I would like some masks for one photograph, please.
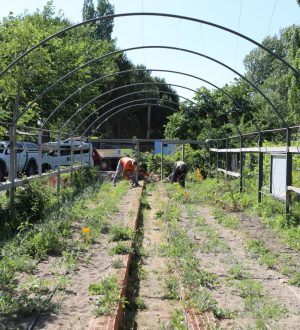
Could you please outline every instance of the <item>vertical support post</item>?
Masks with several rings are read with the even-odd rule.
[[[148,108],[147,123],[147,134],[146,138],[148,139],[150,138],[151,124],[151,106],[149,103]]]
[[[9,175],[9,180],[11,183],[11,187],[9,191],[10,205],[11,210],[10,214],[11,220],[13,220],[15,216],[15,187],[16,167],[16,128],[14,124],[13,125],[9,127],[9,138],[10,142],[9,146],[10,152]]]
[[[241,134],[240,137],[240,185],[239,190],[241,194],[243,191],[243,166],[244,164],[242,148],[243,148],[243,138]]]
[[[71,136],[71,151],[70,155],[71,159],[71,179],[73,174],[74,156],[74,145],[73,140],[74,142],[73,136]]]
[[[210,141],[208,141],[208,145],[209,159],[209,167],[208,176],[211,177],[211,156],[210,145]]]
[[[182,144],[182,161],[185,161],[185,144]]]
[[[164,157],[163,146],[164,144],[162,139],[161,144],[161,181],[163,181],[163,165]]]
[[[225,159],[226,165],[225,163],[226,167],[226,172],[227,172],[229,171],[229,167],[228,164],[229,166],[228,151],[228,137],[226,137],[226,148]],[[228,179],[228,174],[226,173],[226,179]]]
[[[259,154],[258,164],[259,168],[258,169],[258,203],[260,203],[262,199],[262,195],[261,190],[262,192],[263,176],[263,154],[261,150],[261,148],[263,144],[263,133],[261,132],[259,132],[259,138],[258,142]]]
[[[57,144],[58,148],[57,153],[57,190],[58,212],[60,208],[60,193],[61,185],[60,168],[60,151],[61,145],[60,135],[58,135],[57,138]]]
[[[136,148],[137,160],[139,163],[140,155],[140,141],[138,140],[136,140]]]
[[[288,186],[292,186],[292,155],[290,151],[289,152],[289,148],[291,145],[291,130],[288,126],[286,134],[286,204],[285,202],[286,210],[286,220],[289,225],[290,219],[290,212],[291,196],[289,191],[288,190]]]
[[[39,131],[38,136],[38,173],[41,178],[42,172],[42,139],[43,131]]]
[[[219,178],[219,174],[218,170],[219,166],[219,141],[217,138],[217,147],[216,162],[216,169],[217,173],[216,171],[217,181]]]
[[[9,177],[9,179],[11,183],[11,187],[9,191],[10,203],[11,212],[10,213],[11,220],[14,220],[15,216],[15,178],[17,173],[17,169],[16,167],[17,163],[16,156],[17,158],[16,147],[16,126],[19,109],[19,105],[21,92],[21,82],[19,82],[15,101],[13,109],[13,113],[12,124],[9,128],[10,151]],[[20,74],[20,78],[22,81],[22,77]]]

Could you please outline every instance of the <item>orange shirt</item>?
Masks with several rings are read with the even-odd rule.
[[[121,165],[122,163],[123,170],[128,171],[134,171],[135,169],[134,165],[133,164],[133,159],[129,157],[123,157],[120,159]]]

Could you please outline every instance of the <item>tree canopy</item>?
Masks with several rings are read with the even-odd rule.
[[[50,115],[63,101],[63,105],[51,118],[47,124],[47,128],[58,130],[75,112],[79,112],[65,128],[66,132],[72,132],[84,119],[88,117],[77,134],[85,130],[95,119],[96,115],[88,116],[94,111],[112,99],[127,93],[148,89],[150,93],[150,87],[143,86],[129,88],[110,93],[92,102],[87,106],[83,106],[97,96],[116,87],[139,82],[156,82],[149,71],[139,71],[125,74],[111,75],[116,72],[138,68],[143,69],[143,66],[136,66],[129,60],[125,54],[121,53],[98,60],[93,59],[118,50],[117,43],[110,38],[113,22],[106,26],[106,32],[100,36],[94,35],[100,25],[85,25],[72,30],[53,39],[32,52],[0,78],[0,109],[1,119],[10,122],[17,104],[18,115],[26,111],[18,123],[35,127],[44,123]],[[1,58],[0,69],[2,70],[22,53],[50,35],[72,25],[72,22],[65,18],[62,12],[56,14],[53,2],[49,1],[42,11],[37,11],[32,14],[25,13],[16,16],[11,15],[3,19],[0,23],[0,33],[1,43],[0,54]],[[103,136],[116,137],[128,137],[137,136],[143,138],[147,135],[143,130],[145,117],[144,111],[132,109],[112,118],[98,134]],[[158,119],[153,122],[161,128],[153,126],[153,130],[162,138],[163,132],[162,123],[166,122],[166,110],[155,114]],[[172,89],[157,84],[151,90],[156,96],[158,105],[160,99],[167,99],[169,95],[164,95],[163,91]],[[97,8],[103,15],[110,14],[113,8],[108,1],[99,1]],[[85,0],[83,6],[83,18],[89,18],[92,13],[92,1]],[[139,97],[145,97],[145,93],[125,98],[121,98],[109,106],[115,106]],[[62,80],[61,77],[81,66],[83,67]],[[37,97],[47,89],[47,91],[41,98]],[[168,105],[176,109],[178,105]],[[101,113],[109,109],[101,108]],[[6,130],[2,126],[0,133]],[[89,84],[96,79],[97,83]],[[66,102],[64,100],[73,94]],[[84,65],[90,61],[91,65]],[[103,80],[99,78],[109,76]]]

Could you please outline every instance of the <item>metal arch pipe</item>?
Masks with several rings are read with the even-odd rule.
[[[276,58],[283,63],[290,69],[299,77],[300,73],[290,64],[278,55],[268,48],[260,43],[252,39],[241,33],[218,24],[207,21],[186,16],[171,14],[164,13],[142,12],[137,12],[133,13],[124,13],[104,16],[91,19],[75,24],[64,29],[44,39],[35,45],[30,48],[18,57],[5,68],[0,72],[0,77],[12,67],[17,64],[20,60],[39,47],[46,44],[49,41],[55,38],[64,34],[69,31],[81,26],[95,22],[99,21],[106,20],[123,17],[136,16],[153,16],[174,18],[200,23],[217,28],[238,36],[246,40],[264,50],[269,53],[272,57]]]
[[[182,72],[169,70],[155,69],[130,69],[132,70],[128,70],[120,71],[106,75],[96,79],[95,80],[84,85],[70,95],[57,106],[46,120],[43,125],[43,128],[46,124],[55,113],[62,108],[63,105],[69,100],[78,92],[87,87],[90,86],[95,83],[106,78],[115,76],[120,74],[134,72],[148,71],[161,72],[166,72],[179,74],[194,78],[204,82],[218,89],[220,89],[221,88],[213,84],[208,81],[196,76]],[[81,108],[73,115],[75,116],[82,108]],[[27,106],[24,110],[24,111],[29,108]],[[33,102],[37,101],[35,99]]]
[[[174,108],[169,107],[164,105],[153,104],[146,102],[145,103],[130,105],[115,112],[108,117],[98,125],[96,129],[93,130],[93,131],[97,130],[107,121],[112,117],[122,111],[124,111],[130,108],[138,106],[152,105],[168,109],[172,111],[174,111]]]
[[[237,107],[242,109],[243,107],[232,97],[231,97],[229,93],[228,93],[218,86],[200,77],[183,72],[171,70],[155,69],[133,69],[129,70],[120,71],[107,75],[103,76],[92,81],[82,86],[60,103],[57,108],[53,110],[53,114],[63,107],[63,105],[73,96],[78,92],[80,92],[85,88],[92,85],[97,82],[103,79],[125,73],[136,72],[145,71],[150,72],[148,71],[159,72],[163,72],[174,73],[182,75],[196,79],[204,82],[210,85],[219,90],[224,94],[230,98]],[[255,121],[253,122],[257,130],[260,130],[256,122]],[[250,110],[250,114],[253,119],[256,119],[253,115],[251,111]],[[74,117],[80,110],[81,112],[81,108],[74,113]],[[49,119],[49,116],[44,124],[44,127],[46,123]],[[88,116],[86,119],[90,118]],[[26,109],[25,107],[24,112]],[[52,114],[51,112],[50,117]],[[68,122],[70,119],[69,117]]]
[[[148,82],[146,83],[136,83],[122,86],[109,90],[93,99],[94,100],[99,98],[104,95],[108,94],[114,91],[123,89],[127,87],[137,86],[152,85],[166,85],[178,87],[197,93],[197,91],[193,89],[183,86],[174,84],[166,83],[160,83]],[[229,94],[224,91],[223,91],[234,103],[235,101],[230,94]],[[96,112],[97,112],[98,109],[97,109],[87,117],[84,121],[88,119],[92,115]],[[75,129],[76,132],[78,129],[82,124],[82,121]],[[235,125],[236,126],[238,131],[239,131],[238,127]],[[256,123],[255,126],[257,127]]]
[[[125,102],[114,107],[110,109],[103,113],[92,122],[85,130],[82,135],[85,136],[88,131],[93,127],[95,123],[99,121],[99,120],[115,110],[120,107],[134,102],[141,101],[145,101],[152,100],[158,101],[162,100],[158,98],[153,98],[149,97],[151,98],[140,98],[126,102]],[[177,105],[178,105],[177,103],[169,100],[164,100],[172,104]],[[177,109],[173,108],[171,108],[175,111],[179,111]]]
[[[132,92],[130,93],[124,94],[106,103],[94,111],[83,120],[80,122],[78,126],[74,129],[74,134],[78,130],[80,126],[94,114],[95,114],[103,108],[115,101],[124,97],[125,97],[137,94],[144,93],[159,92],[156,90],[141,90],[139,91]],[[174,95],[184,99],[190,102],[196,106],[198,105],[193,101],[190,99],[173,92],[164,91],[164,94]],[[206,113],[208,114],[207,110]],[[64,127],[60,128],[63,129],[63,128]],[[94,121],[92,124],[93,125]]]
[[[94,111],[88,116],[75,128],[74,133],[78,130],[80,126],[94,114],[106,106],[115,101],[121,98],[132,95],[140,93],[149,93],[149,91],[141,90],[142,91],[138,91],[131,93],[126,94],[112,100],[106,103]],[[178,95],[178,96],[187,100],[196,106],[199,106],[195,102],[187,98],[181,96],[175,93],[169,92],[164,92],[165,94],[169,94]],[[95,121],[92,122],[82,135],[85,135],[85,132],[89,130],[94,124],[96,122],[99,120],[99,116]],[[234,122],[234,125],[240,135],[242,134],[240,130],[236,124]],[[205,108],[204,110],[209,116],[210,114]],[[111,109],[102,114],[105,115],[106,113],[111,111]],[[176,104],[178,103],[171,102],[170,100],[169,100],[166,101]],[[212,96],[211,98],[210,96],[211,100],[213,100]],[[61,129],[62,129],[65,127],[63,126]]]
[[[85,136],[88,131],[92,128],[93,124],[97,122],[99,120],[104,117],[109,113],[125,105],[127,105],[135,102],[146,101],[160,101],[160,99],[156,97],[157,98],[142,98],[129,101],[118,105],[110,109],[102,114],[86,129],[82,135]],[[178,111],[177,109],[169,107],[171,108],[169,109],[173,109],[174,112]],[[178,104],[176,103],[168,100],[168,102],[174,104]],[[157,103],[151,103],[151,105],[157,105]],[[117,110],[116,113],[118,113]],[[107,117],[110,118],[110,117],[111,116]]]
[[[168,46],[150,45],[152,46],[143,46],[133,47],[108,53],[104,55],[92,60],[77,68],[71,71],[66,75],[55,82],[55,84],[60,81],[64,80],[66,77],[84,67],[101,59],[120,53],[127,51],[141,49],[166,49],[187,52],[205,58],[217,63],[235,73],[255,89],[267,102],[275,112],[285,127],[289,127],[288,126],[284,119],[271,101],[258,87],[237,71],[222,62],[204,54],[187,49],[183,48]],[[16,123],[24,113],[24,111],[16,118]],[[46,123],[49,119],[49,116],[46,121]],[[52,84],[49,88],[53,86]],[[43,126],[44,128],[45,122]]]

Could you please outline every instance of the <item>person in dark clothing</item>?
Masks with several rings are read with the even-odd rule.
[[[177,161],[174,163],[173,170],[171,180],[173,182],[177,182],[183,187],[185,187],[185,180],[187,173],[187,166],[185,162],[181,161]]]

